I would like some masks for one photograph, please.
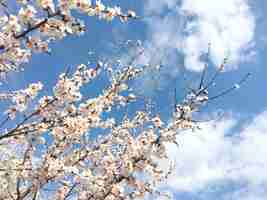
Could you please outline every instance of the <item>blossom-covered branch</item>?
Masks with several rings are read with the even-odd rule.
[[[158,184],[162,181],[167,179],[175,166],[167,155],[167,145],[171,143],[177,145],[177,135],[188,129],[192,130],[199,128],[198,123],[192,116],[208,103],[236,89],[247,80],[249,74],[232,87],[210,97],[209,91],[226,64],[226,59],[209,81],[206,80],[206,68],[202,73],[200,83],[196,89],[191,88],[181,102],[176,102],[176,89],[175,93],[175,105],[171,119],[165,120],[157,113],[150,112],[145,104],[145,109],[138,109],[129,116],[122,113],[122,119],[114,114],[114,110],[129,107],[132,102],[140,100],[138,95],[133,92],[131,82],[143,75],[152,67],[148,65],[135,64],[139,56],[143,55],[146,50],[142,49],[127,63],[117,67],[109,63],[84,64],[78,65],[73,71],[69,68],[59,76],[57,81],[48,95],[44,95],[42,91],[44,86],[41,82],[31,83],[25,88],[7,92],[0,92],[0,101],[7,101],[7,108],[4,112],[4,118],[0,123],[0,200],[53,200],[130,200],[145,199],[146,195],[154,197],[169,197],[157,188]],[[35,1],[23,0],[15,1],[20,5],[18,14],[12,14],[7,2],[0,0],[5,14],[0,19],[0,71],[5,73],[11,70],[19,70],[20,64],[29,60],[32,52],[45,52],[49,51],[48,44],[51,40],[61,39],[70,34],[81,34],[85,29],[84,23],[71,14],[74,10],[109,21],[118,16],[123,21],[138,18],[133,11],[128,11],[125,15],[118,6],[113,8],[104,6],[101,1],[97,0],[93,3],[89,0],[39,0]],[[86,97],[82,91],[83,87],[94,82],[100,76],[106,76],[110,84],[93,97]],[[159,162],[163,160],[168,164],[168,169],[162,169]]]
[[[83,13],[90,16],[96,16],[102,19],[109,21],[116,17],[120,18],[123,22],[129,19],[136,19],[138,18],[134,12],[130,10],[124,14],[118,6],[110,7],[105,6],[100,0],[96,0],[94,3],[89,0],[71,0],[73,1],[63,0],[56,1],[50,0],[40,0],[35,2],[23,1],[17,1],[18,5],[20,8],[18,13],[11,13],[10,9],[6,10],[9,6],[8,2],[2,2],[2,7],[7,15],[0,16],[0,72],[5,73],[11,71],[15,71],[20,70],[22,64],[28,62],[31,56],[32,52],[49,52],[49,41],[61,39],[70,34],[82,34],[86,28],[82,20],[74,16],[72,13],[76,11]]]
[[[0,163],[10,163],[11,168],[7,165],[0,166],[1,181],[4,188],[0,194],[7,199],[17,198],[21,199],[33,198],[40,199],[46,192],[46,187],[53,185],[53,191],[48,193],[52,199],[65,199],[71,197],[81,200],[86,199],[102,200],[107,199],[130,199],[143,198],[148,192],[152,195],[164,195],[156,190],[157,183],[167,177],[169,173],[159,168],[158,162],[161,159],[167,159],[166,148],[167,143],[176,143],[176,136],[183,130],[196,128],[197,124],[192,118],[192,114],[209,101],[207,89],[189,93],[181,104],[177,104],[172,120],[167,123],[162,120],[159,115],[153,116],[143,110],[137,111],[132,118],[124,117],[122,121],[117,121],[113,118],[103,118],[103,113],[109,113],[115,105],[126,106],[133,100],[138,100],[134,94],[120,95],[129,89],[128,81],[135,78],[143,73],[147,66],[141,67],[126,66],[119,70],[112,72],[110,80],[111,85],[95,98],[90,98],[84,101],[80,90],[83,85],[89,83],[99,75],[106,68],[100,63],[93,67],[89,67],[83,64],[78,66],[76,71],[70,74],[64,73],[60,75],[58,81],[53,90],[53,95],[41,97],[35,110],[13,128],[0,134],[1,149],[9,145],[16,148],[21,148],[20,153],[12,154],[3,157]],[[37,92],[42,86],[30,85],[30,87],[18,93]],[[90,134],[93,129],[98,129],[98,135],[103,136],[92,140]],[[27,101],[23,101],[22,105],[15,102],[14,108],[27,106]],[[13,183],[19,181],[18,189],[14,189]],[[39,158],[36,158],[36,154],[40,154]],[[19,113],[19,109],[13,109]],[[100,132],[108,132],[104,135]],[[11,193],[6,193],[7,189]],[[16,116],[16,112],[12,116]]]

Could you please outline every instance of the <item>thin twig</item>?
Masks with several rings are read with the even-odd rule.
[[[243,84],[243,83],[247,81],[247,80],[251,75],[251,73],[247,73],[237,84],[235,84],[231,87],[222,91],[222,92],[210,98],[209,97],[209,101],[211,101],[223,96],[231,92],[236,89],[238,89],[239,86]]]
[[[208,59],[210,55],[210,45],[212,44],[209,43],[207,55],[207,59],[206,57],[207,61],[206,59],[205,64],[203,71],[201,75],[201,81],[200,79],[199,89],[198,87],[199,91],[203,86],[205,78],[206,73],[208,66]]]

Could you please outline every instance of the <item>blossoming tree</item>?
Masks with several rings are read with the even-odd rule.
[[[0,93],[0,99],[9,101],[10,105],[5,112],[5,117],[0,124],[0,200],[56,199],[61,200],[75,199],[80,200],[111,200],[144,199],[146,194],[155,195],[165,195],[156,189],[157,184],[168,176],[174,166],[170,163],[169,170],[160,169],[159,160],[168,160],[166,152],[166,144],[171,143],[176,144],[176,135],[186,129],[193,129],[198,127],[197,122],[192,119],[192,114],[209,101],[208,90],[225,63],[221,66],[210,82],[204,83],[204,72],[199,89],[189,92],[181,103],[176,105],[172,119],[164,123],[159,115],[152,115],[146,110],[141,109],[130,119],[126,114],[121,121],[116,121],[114,117],[104,118],[103,115],[110,112],[114,106],[126,106],[133,101],[138,101],[138,97],[129,91],[129,81],[141,75],[148,66],[133,66],[132,62],[117,70],[113,70],[111,66],[99,62],[94,66],[81,64],[73,71],[68,69],[60,75],[56,84],[50,96],[42,96],[42,82],[32,83],[26,88],[20,90]],[[19,8],[17,14],[9,8],[10,1],[1,0],[0,33],[0,71],[3,76],[10,72],[23,70],[21,64],[29,61],[33,52],[49,52],[49,42],[60,39],[71,34],[81,34],[86,28],[81,20],[71,15],[74,10],[106,20],[112,20],[115,16],[124,21],[138,18],[132,10],[124,13],[117,7],[107,7],[98,0],[94,2],[87,0],[17,0],[16,3]],[[108,71],[110,85],[94,98],[83,99],[80,91],[81,87],[92,82],[102,71]],[[94,139],[89,137],[92,129],[98,131],[101,136]],[[211,98],[216,98],[238,87],[237,85]],[[36,106],[29,108],[32,100],[37,98],[38,102]]]

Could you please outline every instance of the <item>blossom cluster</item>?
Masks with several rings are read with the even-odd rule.
[[[7,113],[9,118],[13,120],[16,116],[17,111],[18,112],[22,112],[26,110],[31,100],[33,100],[38,94],[43,87],[42,83],[40,82],[37,83],[33,83],[28,86],[28,88],[16,91],[14,91],[10,93],[4,93],[0,94],[2,100],[3,99],[9,100],[13,103],[12,104],[7,110],[6,113]]]
[[[190,91],[181,104],[176,104],[172,119],[166,122],[159,114],[150,112],[147,108],[138,110],[130,116],[126,113],[122,119],[115,117],[113,110],[126,108],[134,101],[139,101],[139,96],[132,93],[131,86],[131,81],[144,74],[149,66],[133,66],[133,62],[117,68],[99,62],[95,64],[80,64],[73,72],[70,67],[60,75],[50,94],[46,96],[39,94],[43,87],[42,83],[32,83],[25,89],[0,94],[0,100],[9,100],[11,105],[6,112],[7,118],[0,123],[0,200],[43,200],[65,200],[69,199],[80,200],[128,200],[145,199],[146,195],[150,195],[154,198],[168,195],[157,190],[157,184],[168,177],[174,167],[167,156],[166,145],[170,143],[176,144],[176,136],[184,130],[197,128],[197,122],[193,120],[193,114],[210,100],[208,93],[209,85]],[[88,0],[38,0],[34,1],[24,0],[17,0],[19,10],[17,14],[12,14],[6,1],[0,1],[6,15],[0,17],[0,72],[4,73],[13,70],[19,70],[18,66],[30,59],[32,52],[49,52],[48,43],[52,40],[60,39],[70,34],[80,34],[86,29],[82,22],[71,13],[77,11],[109,21],[116,17],[124,21],[137,16],[132,10],[123,15],[119,7],[107,7],[99,0],[92,2]],[[83,87],[98,78],[101,74],[109,75],[110,85],[93,97],[87,97],[82,92]],[[164,171],[159,164],[160,160],[169,161],[169,169]]]
[[[48,45],[50,41],[61,39],[71,34],[80,35],[85,31],[85,27],[84,23],[81,19],[74,17],[73,12],[77,11],[85,14],[89,16],[96,16],[100,19],[110,21],[115,17],[119,17],[122,21],[126,21],[130,18],[137,18],[136,14],[132,11],[128,11],[126,14],[122,12],[120,6],[110,7],[106,6],[99,0],[94,1],[96,2],[91,2],[91,0],[59,0],[56,2],[52,0],[38,0],[35,2],[24,0],[17,0],[17,2],[19,9],[17,13],[9,8],[9,2],[2,2],[0,9],[3,9],[5,14],[0,17],[0,72],[4,74],[10,71],[16,71],[22,69],[22,64],[28,62],[33,52],[43,52],[47,53],[51,52]]]
[[[27,199],[32,198],[39,199],[46,198],[63,200],[69,197],[79,200],[92,200],[143,199],[147,194],[156,195],[166,195],[156,190],[158,182],[167,178],[173,167],[171,163],[168,171],[161,169],[158,160],[167,159],[166,143],[176,143],[176,134],[185,129],[192,129],[196,124],[192,119],[192,113],[208,101],[207,90],[200,91],[196,94],[188,94],[184,101],[178,105],[170,122],[164,122],[159,115],[153,115],[145,110],[139,110],[130,118],[126,116],[120,122],[109,113],[116,105],[127,106],[133,99],[138,100],[136,96],[129,92],[129,80],[134,79],[145,71],[147,67],[139,67],[127,66],[112,72],[109,87],[95,97],[86,99],[82,96],[81,89],[85,84],[91,84],[92,80],[97,78],[106,69],[100,61],[96,66],[80,64],[74,72],[68,70],[60,75],[51,95],[40,97],[35,109],[22,122],[0,134],[0,146],[11,143],[16,148],[20,148],[21,154],[8,154],[0,159],[0,163],[7,162],[10,167],[0,166],[1,181],[4,188],[0,192],[0,196],[6,199]],[[23,100],[23,106],[17,99],[35,97],[43,85],[39,84],[31,84],[27,89],[19,91],[14,97],[16,111],[28,106]],[[90,140],[92,129],[98,129],[98,137]],[[53,185],[52,190],[47,193],[46,189]],[[110,115],[107,119],[104,115]]]

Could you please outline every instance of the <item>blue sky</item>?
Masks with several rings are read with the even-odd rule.
[[[118,50],[119,43],[129,40],[141,40],[145,47],[147,53],[137,63],[149,63],[154,65],[163,64],[161,70],[150,73],[138,80],[134,85],[136,92],[151,97],[156,106],[155,110],[163,115],[165,120],[169,119],[173,103],[173,90],[177,86],[177,100],[181,99],[184,93],[185,84],[182,77],[186,76],[190,83],[195,84],[203,64],[200,57],[207,49],[208,43],[211,43],[210,69],[208,73],[213,73],[225,55],[229,56],[229,63],[226,67],[226,71],[217,80],[217,86],[211,89],[211,94],[217,94],[221,89],[230,87],[239,80],[247,73],[251,72],[252,76],[241,88],[226,96],[213,102],[202,111],[203,118],[212,118],[216,112],[223,110],[225,114],[221,121],[203,124],[203,129],[195,133],[179,136],[180,149],[170,145],[169,150],[170,156],[176,160],[177,169],[169,180],[161,186],[163,190],[169,190],[175,193],[175,199],[194,200],[210,199],[259,200],[267,199],[267,178],[266,174],[267,164],[266,154],[267,134],[267,95],[265,91],[267,54],[266,20],[267,2],[260,0],[253,1],[239,0],[214,1],[210,0],[149,0],[143,1],[133,0],[125,1],[103,1],[110,5],[119,5],[124,9],[134,10],[145,19],[122,23],[118,20],[111,22],[100,21],[91,17],[83,17],[87,26],[87,32],[81,37],[72,36],[51,45],[52,55],[34,55],[30,63],[25,66],[25,72],[18,74],[12,74],[8,77],[10,89],[22,88],[30,82],[43,81],[48,92],[56,81],[56,77],[68,66],[74,66],[81,63],[94,62],[98,59],[113,61],[117,58],[126,63],[131,57],[132,48]],[[85,93],[94,96],[106,83],[105,79],[100,79],[93,87],[85,89]],[[89,56],[89,50],[95,53]]]

